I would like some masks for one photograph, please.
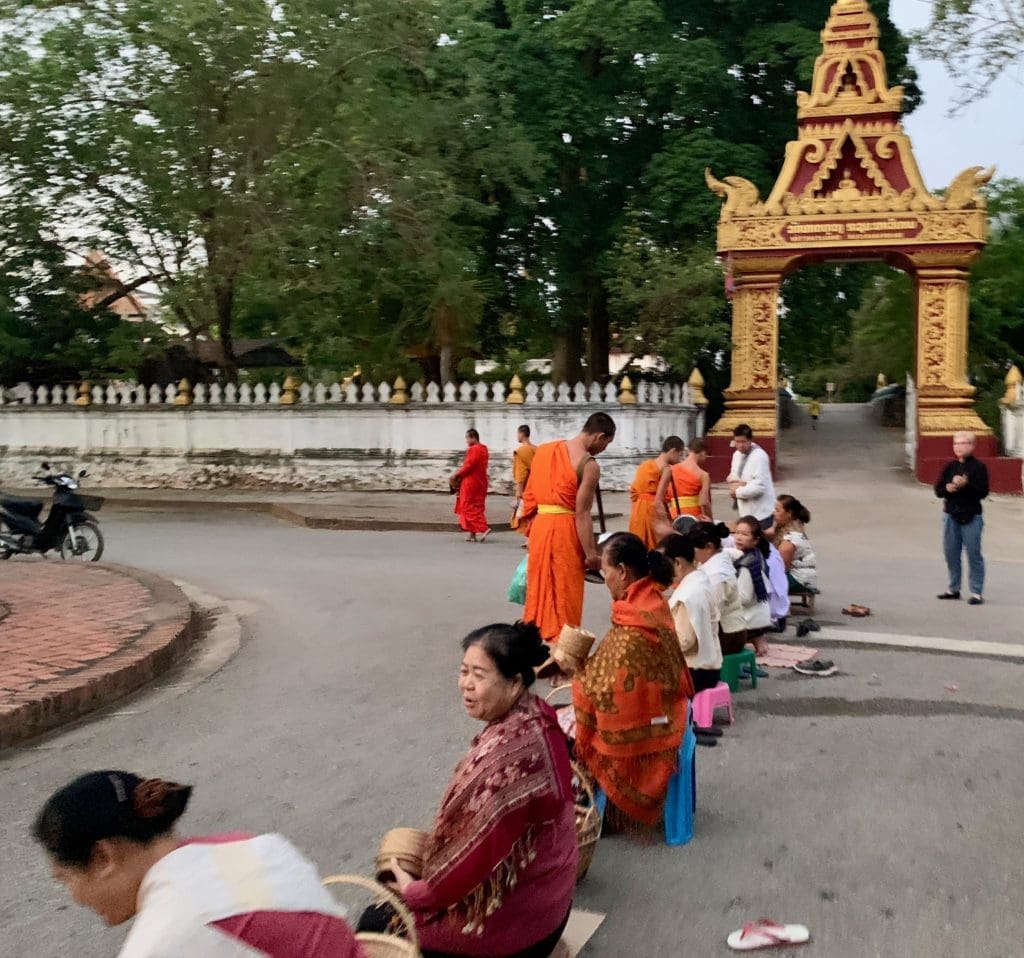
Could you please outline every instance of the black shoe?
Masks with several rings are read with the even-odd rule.
[[[936,596],[939,600],[959,600],[962,594],[958,591],[952,591],[948,590]]]
[[[785,633],[787,626],[787,617],[782,617],[776,622],[774,629],[776,633]]]
[[[979,595],[973,595],[969,598],[968,603],[970,605],[975,606],[984,604],[984,599]]]
[[[799,639],[807,636],[811,630],[810,623],[808,622],[800,622],[797,627],[796,634]]]
[[[718,743],[718,738],[703,735],[698,732],[696,735],[696,743],[698,746],[709,747],[717,747]]]

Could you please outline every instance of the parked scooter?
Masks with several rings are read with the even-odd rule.
[[[102,508],[103,498],[80,495],[78,491],[80,480],[88,475],[83,469],[76,478],[66,474],[51,475],[49,463],[42,463],[43,475],[34,476],[32,480],[53,487],[53,495],[49,511],[44,521],[39,520],[45,503],[36,500],[0,495],[0,559],[7,559],[16,554],[44,554],[58,549],[63,560],[98,561],[103,553],[104,540],[96,519],[90,513]]]

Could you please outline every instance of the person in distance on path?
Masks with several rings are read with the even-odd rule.
[[[973,433],[964,431],[953,436],[953,451],[956,458],[947,464],[935,483],[936,496],[945,500],[943,522],[943,545],[948,574],[948,588],[937,597],[944,600],[957,600],[961,598],[962,552],[967,553],[970,596],[969,605],[979,605],[983,603],[985,567],[981,546],[983,528],[982,501],[989,493],[989,480],[987,467],[973,456],[977,439]]]

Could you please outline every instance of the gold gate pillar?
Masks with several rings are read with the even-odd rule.
[[[975,389],[967,380],[968,323],[969,317],[969,275],[966,265],[936,268],[918,268],[915,273],[917,296],[917,352],[915,364],[915,378],[918,400],[918,427],[920,436],[947,436],[960,430],[971,430],[981,435],[990,435],[991,431],[973,409]]]
[[[711,436],[731,436],[734,426],[743,423],[749,424],[759,438],[774,440],[776,428],[778,346],[778,304],[781,273],[736,275],[732,305],[732,338],[733,342],[731,383],[726,392],[726,412],[712,431]]]

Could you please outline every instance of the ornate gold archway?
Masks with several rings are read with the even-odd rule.
[[[822,35],[823,51],[816,62],[811,93],[797,93],[799,138],[787,145],[784,165],[770,196],[762,202],[757,187],[743,178],[706,175],[709,187],[725,200],[718,229],[718,250],[729,264],[733,282],[733,364],[725,414],[712,431],[710,443],[716,477],[721,477],[728,441],[736,424],[747,422],[774,459],[776,445],[779,287],[784,276],[806,264],[868,258],[887,261],[911,273],[917,293],[917,344],[915,368],[919,476],[932,477],[934,461],[949,455],[951,433],[968,428],[979,434],[984,455],[995,455],[995,439],[973,409],[974,388],[966,378],[970,266],[985,244],[987,228],[984,197],[978,190],[994,173],[975,166],[956,176],[941,198],[930,193],[921,177],[910,140],[902,128],[903,88],[889,86],[877,21],[865,0],[837,0]]]

